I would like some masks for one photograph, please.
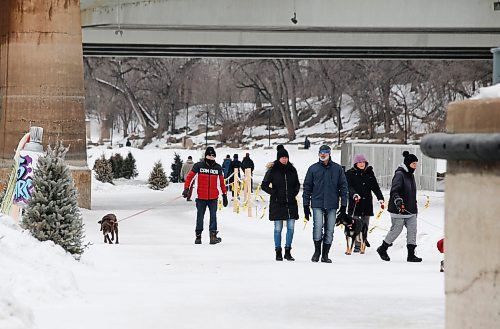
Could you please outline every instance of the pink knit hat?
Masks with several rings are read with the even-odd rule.
[[[355,164],[361,162],[366,162],[364,163],[368,162],[363,154],[359,154],[355,155],[355,156],[353,160],[353,164]]]

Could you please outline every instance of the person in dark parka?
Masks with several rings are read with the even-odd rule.
[[[298,211],[298,206],[296,198],[300,189],[300,184],[297,172],[295,168],[289,161],[289,155],[283,145],[278,145],[277,152],[277,160],[268,164],[268,169],[262,182],[262,190],[270,195],[269,216],[269,220],[274,221],[274,237],[276,256],[277,261],[283,261],[281,242],[281,235],[284,221],[286,221],[287,227],[284,258],[290,261],[294,261],[291,252],[295,221],[299,218]]]
[[[233,198],[235,197],[235,192],[233,184],[234,182],[234,172],[237,168],[238,176],[241,180],[242,175],[241,170],[241,162],[238,158],[238,154],[234,154],[232,162],[230,163],[229,172],[229,185],[232,192]]]
[[[381,246],[377,248],[377,251],[383,261],[390,261],[387,251],[392,244],[403,230],[404,225],[407,229],[407,247],[408,251],[407,262],[420,262],[423,260],[415,255],[417,230],[417,216],[418,212],[416,196],[417,196],[417,190],[414,176],[414,172],[417,167],[418,158],[414,154],[410,154],[407,150],[403,152],[404,161],[396,170],[392,182],[388,210],[391,215],[391,219],[392,225],[388,233],[382,242]]]
[[[381,191],[373,170],[373,166],[368,166],[368,162],[363,154],[359,154],[354,157],[353,163],[353,167],[346,172],[346,176],[349,187],[349,197],[348,214],[361,220],[369,227],[370,216],[374,216],[373,209],[372,191],[376,196],[382,210],[384,207],[384,198]],[[359,252],[360,242],[356,240],[355,245],[354,252]],[[367,240],[367,247],[370,246]]]
[[[246,154],[242,161],[241,162],[241,168],[243,172],[242,174],[245,175],[245,170],[247,169],[251,169],[251,174],[252,178],[253,176],[254,167],[254,163],[252,159],[251,160],[250,155],[251,154],[247,153]],[[252,179],[251,180],[250,189],[253,194],[253,178]]]

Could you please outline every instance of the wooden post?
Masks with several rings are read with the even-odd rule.
[[[251,184],[252,179],[251,174],[251,170],[252,169],[249,168],[245,169],[245,183],[244,188],[245,202],[248,208],[248,217],[252,217],[252,203]]]
[[[237,168],[234,169],[233,180],[233,187],[232,185],[233,193],[233,211],[238,213],[239,211],[239,202],[238,198],[239,194],[239,177],[238,172],[239,174],[239,169]]]

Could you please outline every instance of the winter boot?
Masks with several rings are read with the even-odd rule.
[[[314,241],[315,249],[314,253],[311,259],[312,262],[318,262],[321,254],[321,245],[322,241]]]
[[[368,241],[367,239],[365,244],[367,248],[368,246],[368,248],[371,247]]]
[[[195,244],[200,244],[202,243],[201,238],[202,232],[200,231],[196,231],[196,235]]]
[[[324,242],[323,246],[323,250],[322,253],[321,262],[328,263],[332,263],[331,259],[328,258],[328,254],[331,246],[331,244],[325,244]]]
[[[355,253],[359,253],[360,251],[360,243],[357,241],[355,241],[355,243],[353,251]]]
[[[276,261],[283,261],[282,250],[282,248],[277,248],[275,249],[276,253]]]
[[[407,262],[421,262],[422,260],[422,258],[420,258],[415,255],[415,251],[416,245],[414,245],[408,244],[407,247],[408,251]]]
[[[218,231],[211,231],[210,234],[210,244],[215,244],[220,243],[222,239],[219,237],[217,237],[217,235]]]
[[[383,239],[382,245],[377,248],[377,252],[383,261],[390,261],[390,258],[387,252],[388,248],[393,244],[387,244]]]
[[[285,247],[285,251],[284,258],[289,261],[293,261],[296,260],[292,257],[291,252],[291,248]]]

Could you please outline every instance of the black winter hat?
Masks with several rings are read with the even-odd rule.
[[[277,146],[277,159],[278,161],[281,157],[285,157],[289,158],[289,155],[287,151],[284,147],[284,146],[280,144],[280,145]]]
[[[327,145],[326,144],[322,145],[319,149],[319,153],[323,152],[327,152],[329,153],[331,152],[331,148]]]
[[[413,154],[409,153],[409,151],[404,151],[403,154],[404,159],[404,163],[409,169],[409,165],[414,162],[418,162],[418,158]]]
[[[209,148],[208,146],[205,152],[205,156],[210,155],[216,156],[216,153],[214,148],[210,146]]]
[[[238,159],[238,154],[234,154],[233,157],[234,159]]]

